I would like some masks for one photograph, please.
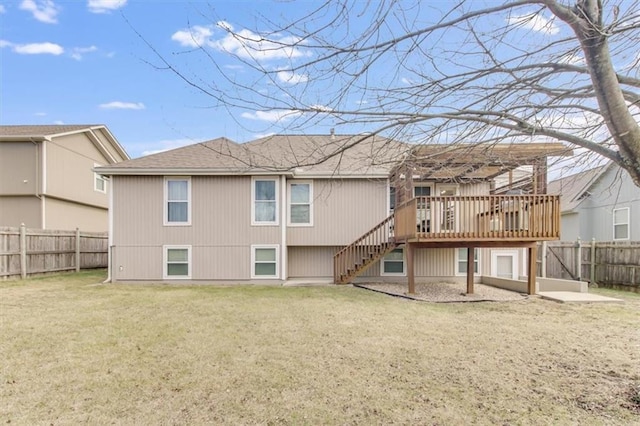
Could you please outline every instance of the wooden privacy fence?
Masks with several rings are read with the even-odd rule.
[[[543,249],[538,251],[545,260],[542,264],[546,264],[546,277],[557,278],[586,281],[593,285],[631,290],[640,293],[640,242],[619,241],[613,242],[583,242],[579,240],[575,242],[549,242],[543,245]]]
[[[45,230],[29,229],[22,227],[0,227],[0,279],[14,278],[43,273],[107,267],[108,263],[108,238],[107,233],[98,233],[82,232],[77,229],[73,231]]]

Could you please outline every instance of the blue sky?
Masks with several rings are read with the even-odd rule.
[[[279,71],[313,58],[309,48],[275,49],[263,44],[254,44],[255,63],[274,73],[272,82],[257,79],[247,65],[230,56],[229,51],[241,58],[247,53],[225,28],[254,39],[253,30],[268,31],[267,21],[274,21],[273,27],[306,15],[323,2],[308,0],[237,0],[186,1],[144,0],[0,0],[0,124],[105,124],[133,157],[223,136],[241,143],[267,134],[304,132],[327,133],[335,125],[340,133],[371,132],[373,123],[340,122],[339,118],[321,112],[312,121],[299,114],[286,115],[287,95],[282,88],[322,112],[323,105],[345,105],[351,110],[367,109],[378,111],[384,99],[369,93],[370,99],[355,87],[344,100],[335,96],[349,80],[343,73],[328,73],[322,76]],[[531,15],[536,9],[524,7],[500,18],[492,15],[482,25],[515,27],[513,45],[526,50],[568,34],[569,29],[546,13]],[[380,61],[378,74],[370,74],[381,87],[410,87],[424,70],[420,61],[412,64]],[[389,19],[399,29],[435,21],[450,2],[425,2],[402,3],[400,16]],[[365,33],[379,2],[355,2],[349,14],[349,24],[332,28],[332,37],[339,39]],[[203,86],[212,85],[227,98],[223,103],[198,91],[167,70],[154,50],[175,65],[189,78]],[[464,49],[469,33],[456,29],[433,41],[442,49]],[[282,107],[279,111],[266,109],[263,98],[251,109],[251,97],[270,96]],[[247,86],[251,90],[240,90],[224,81],[224,76]],[[242,99],[245,109],[228,107],[234,96]],[[314,14],[316,28],[332,15]],[[579,55],[560,59],[578,65],[584,60]],[[469,6],[492,4],[492,0],[474,0]],[[211,59],[197,49],[204,45]],[[281,35],[272,33],[271,38],[277,40]]]
[[[189,87],[172,73],[154,68],[159,62],[152,50],[136,33],[140,34],[154,49],[179,63],[189,55],[194,40],[187,30],[208,40],[221,63],[225,64],[224,48],[234,49],[223,30],[213,24],[223,20],[239,31],[255,24],[258,16],[277,19],[301,13],[314,4],[310,2],[287,2],[235,1],[187,2],[172,1],[92,0],[87,1],[16,0],[0,2],[0,124],[105,124],[133,157],[159,150],[223,136],[241,142],[276,131],[273,127],[276,116],[268,112],[228,111],[215,105],[214,101]],[[206,76],[208,64],[191,55],[185,69],[195,75]],[[233,75],[236,66],[229,63],[225,71]],[[283,74],[282,78],[297,79]]]

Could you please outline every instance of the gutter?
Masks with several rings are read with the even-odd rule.
[[[151,176],[183,176],[187,175],[192,176],[272,176],[277,175],[295,178],[314,179],[343,179],[347,178],[354,179],[387,179],[389,175],[384,172],[374,173],[368,174],[350,173],[339,174],[334,172],[302,173],[297,173],[293,171],[254,170],[212,169],[192,169],[188,168],[168,169],[158,169],[136,168],[125,169],[101,166],[93,169],[94,172],[103,175],[122,175]]]

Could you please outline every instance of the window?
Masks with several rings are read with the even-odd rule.
[[[190,225],[191,219],[190,203],[191,195],[191,191],[190,178],[165,178],[165,200],[164,225]]]
[[[394,187],[390,187],[389,190],[389,208],[390,212],[393,212],[395,210],[396,200],[396,188]]]
[[[94,190],[98,192],[106,193],[106,177],[95,172],[94,173]],[[95,163],[94,162],[94,167],[100,167],[100,165]]]
[[[163,279],[191,279],[191,246],[164,246],[164,268]]]
[[[616,209],[613,210],[613,234],[614,240],[625,240],[629,239],[629,214],[630,210],[628,206],[624,208]]]
[[[309,182],[291,182],[289,185],[289,225],[296,226],[311,226],[313,222],[312,220],[313,216],[312,205],[312,184]]]
[[[252,246],[252,269],[251,278],[278,278],[278,246]]]
[[[431,186],[415,186],[414,189],[414,197],[419,197],[424,196],[426,197],[431,196]]]
[[[393,250],[389,254],[385,255],[382,261],[382,266],[381,275],[405,275],[405,266],[404,251],[401,247]]]
[[[278,225],[278,187],[276,178],[263,179],[253,178],[252,181],[252,225]]]
[[[457,248],[457,270],[456,275],[466,275],[467,271],[467,260],[468,248]],[[474,273],[479,273],[479,250],[474,248]]]

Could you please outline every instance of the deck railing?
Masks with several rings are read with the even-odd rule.
[[[560,204],[558,195],[488,195],[484,196],[450,196],[416,197],[395,208],[395,238],[397,242],[413,239],[428,241],[464,240],[469,241],[514,240],[551,240],[559,238],[560,226]]]
[[[334,259],[334,282],[339,283],[344,283],[356,276],[395,246],[393,242],[394,224],[394,216],[390,216],[385,219],[352,243],[335,254]]]

